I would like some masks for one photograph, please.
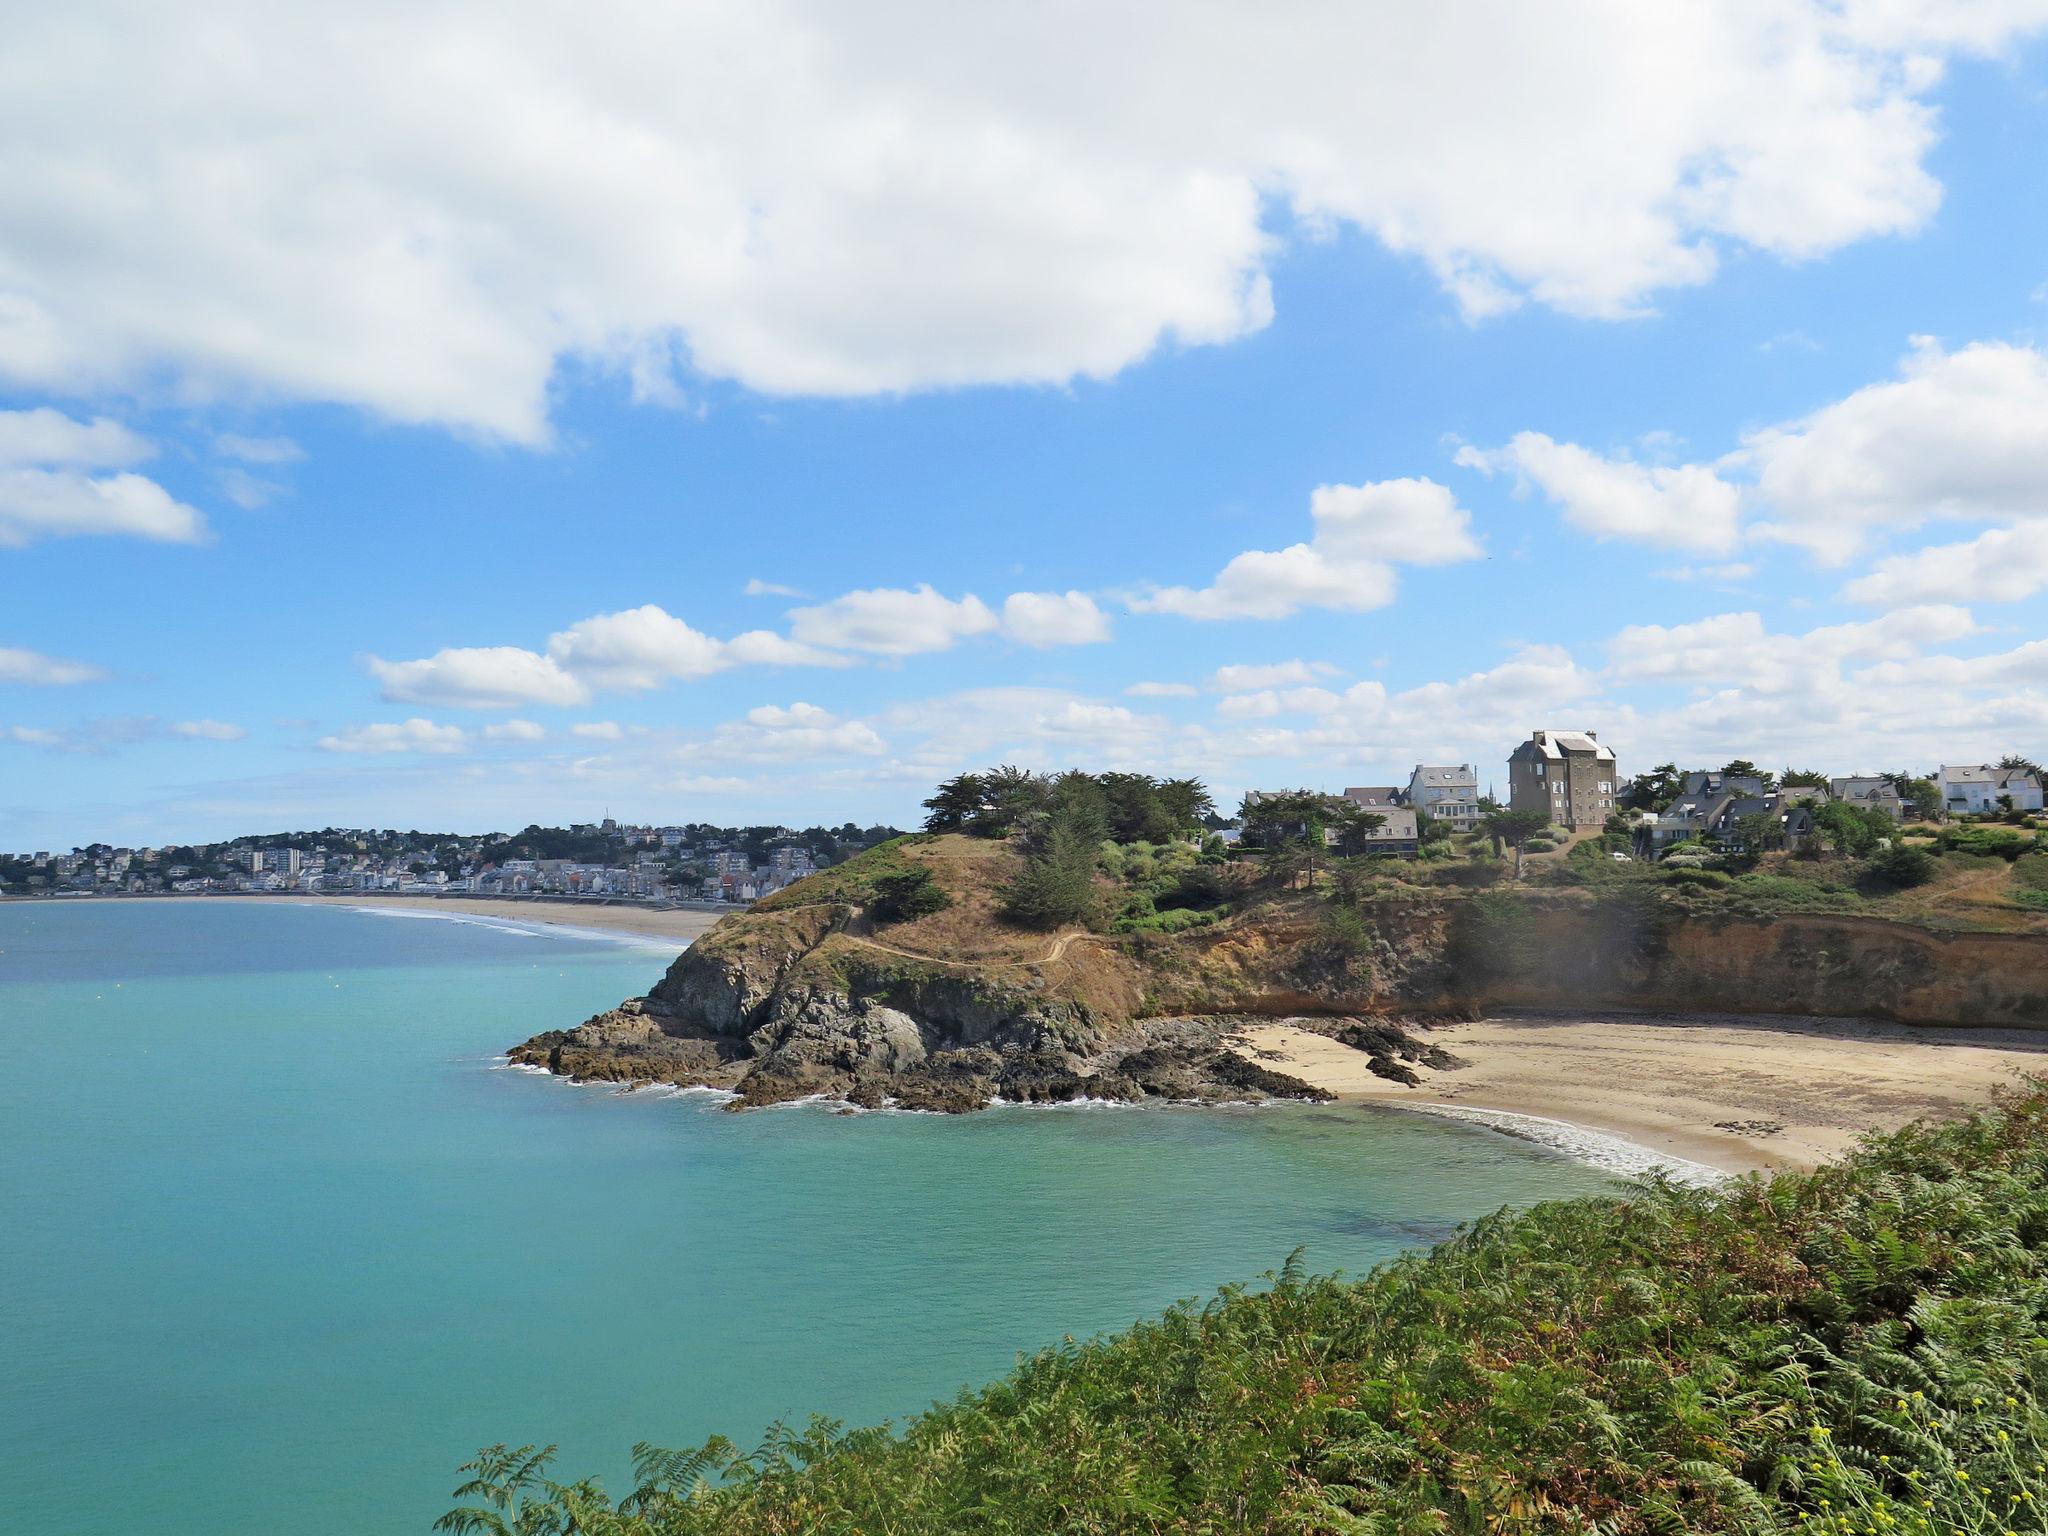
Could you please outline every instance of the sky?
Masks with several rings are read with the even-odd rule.
[[[84,4],[16,14],[0,64],[0,851],[183,842],[326,824],[473,831],[585,820],[912,824],[937,779],[994,762],[1200,775],[1230,805],[1244,788],[1402,783],[1417,762],[1474,762],[1493,785],[1531,728],[1596,729],[1628,772],[1736,758],[1847,774],[2048,751],[2048,0],[1216,5],[658,4]]]

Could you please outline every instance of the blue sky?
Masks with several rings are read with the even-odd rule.
[[[1396,781],[1419,759],[1501,764],[1530,727],[1594,727],[1632,769],[1740,757],[1851,772],[2048,750],[2048,12],[2031,5],[1756,4],[1720,8],[1507,7],[1484,30],[1370,7],[1300,15],[1287,37],[1223,8],[1167,41],[1156,19],[1051,12],[1042,37],[910,6],[858,37],[804,6],[594,11],[588,33],[550,39],[546,14],[451,7],[441,53],[398,11],[342,39],[291,7],[214,6],[209,41],[89,6],[40,20],[0,76],[0,140],[26,170],[0,189],[0,849],[179,840],[329,822],[476,829],[544,820],[909,821],[934,778],[994,760],[1199,773],[1219,789]],[[764,135],[758,97],[795,70],[803,87]]]

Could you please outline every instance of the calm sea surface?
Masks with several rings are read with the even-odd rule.
[[[818,1411],[857,1422],[902,1415],[1006,1369],[1018,1351],[1096,1333],[1276,1267],[1299,1245],[1314,1268],[1358,1271],[1495,1207],[1604,1188],[1601,1175],[1491,1132],[1389,1111],[1013,1109],[964,1118],[837,1114],[805,1106],[735,1116],[696,1096],[622,1095],[501,1068],[504,1047],[646,989],[671,956],[607,939],[332,909],[194,901],[0,905],[0,1526],[39,1536],[378,1536],[426,1531],[472,1450],[491,1441],[559,1441],[564,1472],[599,1472],[620,1492],[631,1442],[694,1443],[716,1430],[748,1443],[773,1419]]]

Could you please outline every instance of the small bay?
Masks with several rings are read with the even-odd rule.
[[[490,1441],[559,1441],[563,1470],[622,1485],[631,1442],[693,1443],[716,1431],[748,1443],[776,1418],[818,1412],[858,1422],[905,1414],[1004,1371],[1019,1351],[1086,1337],[1277,1267],[1297,1247],[1312,1269],[1358,1271],[1499,1207],[1611,1188],[1602,1175],[1488,1130],[1417,1116],[1343,1109],[1001,1109],[977,1116],[843,1115],[812,1105],[735,1116],[702,1095],[618,1094],[503,1068],[498,1052],[534,1031],[575,1022],[654,982],[671,953],[603,938],[299,905],[193,900],[0,904],[0,1450],[0,1503],[23,1530],[72,1536],[190,1536],[287,1531],[306,1536],[423,1532],[447,1503],[456,1464]]]

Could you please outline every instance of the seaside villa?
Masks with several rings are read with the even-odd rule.
[[[1552,823],[1574,831],[1601,828],[1616,808],[1620,776],[1614,750],[1599,743],[1596,732],[1537,730],[1509,758],[1511,808],[1520,811],[1545,812]]]

